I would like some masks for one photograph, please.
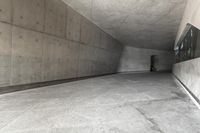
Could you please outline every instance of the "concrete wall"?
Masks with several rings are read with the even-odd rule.
[[[0,0],[0,87],[5,86],[24,84],[47,81],[72,78],[105,74],[116,72],[122,48],[122,45],[85,18],[76,12],[60,0]]]
[[[200,14],[200,0],[187,0],[187,4],[186,7],[181,23],[179,27],[179,30],[177,34],[176,43],[177,43],[179,39],[187,24],[188,23],[189,23],[200,29],[200,16],[199,18]]]
[[[150,61],[151,55],[158,55],[158,61],[156,65],[156,68],[160,71],[167,71],[172,69],[172,66],[174,59],[173,53],[171,52],[159,50],[145,49],[131,47],[127,46],[128,47],[125,47],[122,53],[121,61],[120,62],[120,66],[118,71],[122,72],[133,71],[149,71],[150,69]]]
[[[175,64],[173,67],[173,72],[176,76],[190,91],[200,100],[200,58],[196,58],[198,59],[195,59],[179,63]]]
[[[200,99],[200,58],[196,58],[198,59],[194,59],[187,61],[181,62],[173,65],[173,72],[176,77],[199,99]],[[187,6],[185,10],[184,17],[183,15],[182,21],[180,25],[178,34],[177,35],[176,43],[178,42],[181,35],[182,35],[187,23],[189,23],[200,29],[200,0],[188,0]],[[198,45],[200,45],[199,42]]]

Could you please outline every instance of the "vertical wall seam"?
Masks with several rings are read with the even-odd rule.
[[[68,17],[67,13],[68,15],[68,9],[67,5],[63,2],[65,5],[65,9],[64,16],[65,20],[64,31],[64,38],[67,39],[67,25],[68,21],[67,23]]]
[[[42,55],[41,68],[41,77],[43,81],[45,81],[44,72],[43,73],[44,63],[44,58],[45,60],[44,56],[45,42],[45,35],[42,35]],[[44,16],[43,21],[43,32],[45,32],[45,28],[46,18],[46,0],[42,1],[45,3],[43,3],[44,5],[44,15],[43,18]]]
[[[94,2],[95,1],[91,0],[91,20],[93,20],[93,8]]]
[[[45,27],[46,23],[46,14],[47,10],[45,9],[47,9],[46,4],[47,3],[46,0],[44,0],[44,20],[43,27],[43,31],[45,34],[45,30],[46,26]]]
[[[10,37],[11,35],[11,40],[10,44],[11,42],[10,46],[11,44],[10,49],[10,72],[9,77],[10,75],[9,84],[10,85],[14,84],[13,83],[13,78],[12,80],[13,74],[13,59],[14,61],[13,56],[13,31],[14,25],[13,27],[14,19],[14,4],[13,0],[11,0],[11,25],[10,23],[11,29],[10,29],[11,31],[10,35],[11,33]]]
[[[80,70],[79,72],[80,64],[80,49],[81,51],[80,47],[81,49],[81,44],[79,44],[78,57],[78,61],[77,72],[76,76],[77,74],[77,77],[81,77],[79,76],[80,74]],[[81,37],[82,39],[81,35],[82,29],[82,21],[83,17],[81,15],[80,17],[80,30],[79,28],[80,32],[79,35],[80,39],[79,39],[81,43]]]

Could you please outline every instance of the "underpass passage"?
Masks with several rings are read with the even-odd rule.
[[[5,94],[0,96],[0,133],[55,133],[119,133],[199,133],[200,121],[200,112],[196,106],[191,101],[182,88],[176,82],[171,73],[128,73],[126,74],[118,74],[94,78],[51,86]]]

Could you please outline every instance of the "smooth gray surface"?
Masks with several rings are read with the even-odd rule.
[[[200,58],[195,58],[197,59],[194,59],[187,61],[182,62],[174,64],[173,67],[173,72],[177,77],[191,92],[200,100]]]
[[[136,71],[150,71],[151,60],[151,56],[153,55],[157,55],[157,59],[155,63],[155,67],[157,70],[158,71],[170,71],[172,68],[173,63],[174,59],[174,55],[173,52],[169,51],[159,50],[151,49],[147,49],[135,48],[130,46],[126,46],[123,50],[122,55],[120,61],[119,72]]]
[[[113,73],[117,71],[120,56],[123,46],[117,41],[97,27],[96,25],[90,22],[67,5],[62,0],[0,0],[0,87],[25,84],[35,83],[56,80],[98,75]]]
[[[176,43],[174,44],[177,44],[182,34],[182,31],[183,33],[186,26],[188,23],[192,25],[193,25],[199,29],[200,29],[200,16],[199,18],[200,14],[200,0],[188,0],[187,5],[185,9],[184,14],[182,18],[182,20],[180,24],[176,39]]]
[[[63,0],[65,2],[85,16],[100,27],[105,31],[113,36],[124,44],[136,47],[143,48],[172,50],[173,46],[181,19],[183,15],[185,7],[187,0],[122,0]]]
[[[18,92],[2,95],[0,97],[0,133],[80,133],[199,133],[200,121],[200,112],[195,105],[191,102],[187,96],[175,82],[169,73],[139,73],[137,74],[119,74],[85,80],[69,83],[41,88],[33,90]]]
[[[182,83],[200,100],[200,58],[195,58],[197,59],[194,59],[178,63],[174,64],[173,68],[173,72]],[[185,28],[188,23],[194,26],[199,29],[200,29],[200,0],[189,0],[186,7],[181,23],[179,27],[179,32],[178,30],[175,46],[176,46],[178,42],[181,38],[183,34]],[[197,50],[199,46],[198,45],[200,44],[199,40],[197,41],[199,42],[196,48]]]

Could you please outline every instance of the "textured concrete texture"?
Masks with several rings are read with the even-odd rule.
[[[11,7],[12,0],[0,0],[0,20],[6,22],[11,22],[11,16],[12,12],[11,14],[12,6]]]
[[[153,55],[157,55],[157,59],[155,63],[155,67],[157,70],[158,71],[170,71],[172,68],[173,63],[174,59],[174,55],[173,52],[167,51],[158,50],[148,49],[135,48],[127,46],[123,49],[123,50],[120,63],[119,70],[118,70],[119,72],[136,71],[148,71],[150,70],[151,62],[151,56]]]
[[[200,100],[200,58],[196,58],[198,59],[189,60],[189,61],[182,62],[175,64],[174,64],[173,68],[173,72],[177,77],[191,92]]]
[[[186,2],[191,0],[122,0],[124,1],[118,0],[62,0],[65,2],[103,29],[105,31],[110,34],[121,42],[126,45],[130,45],[136,47],[142,48],[159,49],[163,49],[168,50],[173,48],[174,41],[177,33],[179,24],[181,21],[182,16],[185,8]]]
[[[31,90],[5,94],[0,96],[0,133],[79,133],[199,133],[200,121],[200,112],[187,96],[175,82],[173,79],[171,74],[165,73],[141,73],[139,74],[121,74],[95,78],[68,83]]]
[[[0,87],[4,86],[25,84],[64,79],[74,78],[79,77],[99,75],[116,72],[118,65],[122,47],[120,43],[104,32],[95,25],[79,14],[61,0],[0,0]]]
[[[200,74],[200,68],[199,70],[200,64],[200,60],[198,57],[197,59],[193,59],[188,61],[185,61],[180,63],[174,64],[173,68],[173,72],[186,87],[199,99],[200,99],[200,80],[199,82]],[[184,32],[184,30],[187,24],[189,23],[194,26],[200,29],[200,0],[189,0],[186,7],[183,18],[182,19],[177,36],[175,45],[177,44],[180,38]],[[200,44],[199,41],[198,39],[198,43],[199,45]],[[196,49],[198,49],[198,44],[197,46]]]
[[[0,23],[0,86],[5,86],[9,85],[9,84],[10,76],[9,78],[11,67],[11,26],[6,24]]]
[[[182,33],[184,30],[187,24],[188,23],[193,25],[199,29],[200,29],[200,16],[199,18],[200,14],[200,0],[188,0],[186,8],[182,19],[181,23],[179,27],[179,29],[176,40],[176,44],[178,42],[180,37],[181,37]]]

